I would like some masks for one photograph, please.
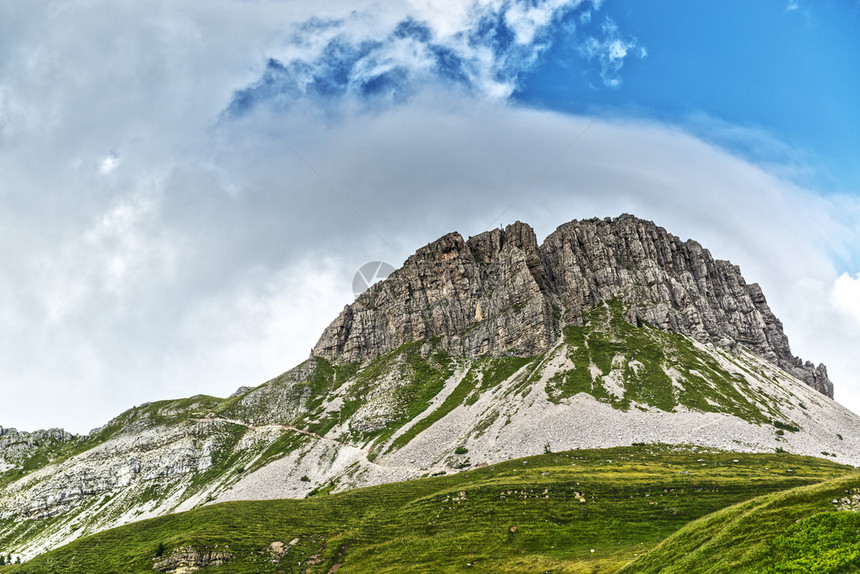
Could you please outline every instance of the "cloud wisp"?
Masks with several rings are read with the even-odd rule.
[[[571,34],[578,24],[587,26],[593,12],[601,8],[598,0],[549,0],[527,1],[474,0],[451,5],[458,8],[440,11],[438,4],[414,2],[390,9],[380,18],[375,7],[353,10],[341,17],[313,18],[294,25],[283,45],[271,51],[257,81],[235,92],[227,110],[229,116],[241,115],[262,102],[281,110],[301,99],[325,101],[347,97],[377,105],[402,103],[428,84],[444,85],[470,95],[502,101],[510,97],[520,85],[523,76],[532,70],[552,42],[555,29],[563,26]],[[609,18],[600,26],[602,38],[588,36],[582,40],[581,52],[585,59],[598,61],[604,84],[614,87],[620,85],[620,71],[627,56],[645,57],[645,50],[634,38],[624,36]]]
[[[602,37],[598,38],[590,36],[580,45],[580,51],[586,59],[598,62],[600,67],[600,76],[605,86],[612,88],[619,88],[622,83],[620,73],[625,61],[629,56],[641,59],[647,57],[647,50],[636,38],[622,34],[617,25],[611,18],[607,17],[601,26]]]

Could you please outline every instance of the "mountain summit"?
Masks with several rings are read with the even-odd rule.
[[[860,418],[834,402],[826,370],[793,357],[783,330],[757,285],[746,283],[735,265],[715,259],[695,241],[682,241],[650,222],[626,215],[617,218],[576,221],[561,226],[539,246],[532,228],[520,222],[467,239],[454,232],[420,249],[398,270],[360,296],[325,331],[306,362],[253,389],[242,388],[226,399],[202,396],[137,405],[82,438],[57,430],[27,434],[0,428],[0,548],[25,559],[78,537],[127,523],[223,501],[295,498],[472,469],[546,452],[653,444],[683,444],[694,451],[781,452],[828,458],[832,462],[860,465]]]
[[[338,363],[373,359],[411,341],[439,337],[447,351],[460,355],[533,356],[552,347],[566,325],[582,326],[587,314],[605,301],[616,300],[627,306],[626,319],[633,325],[649,324],[666,331],[688,335],[698,341],[733,350],[740,345],[831,398],[834,390],[823,363],[817,367],[793,355],[780,321],[774,316],[758,284],[747,284],[736,265],[716,259],[696,241],[683,241],[653,223],[625,214],[617,218],[591,219],[563,224],[539,246],[533,228],[520,222],[464,240],[459,233],[450,233],[420,249],[387,279],[366,291],[327,328],[311,354]]]

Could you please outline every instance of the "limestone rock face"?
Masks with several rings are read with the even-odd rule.
[[[570,322],[581,320],[582,314],[604,300],[619,299],[631,306],[630,322],[645,321],[666,330],[691,335],[697,340],[730,349],[739,344],[805,382],[832,399],[833,388],[823,364],[816,367],[793,356],[781,323],[772,312],[759,285],[746,283],[738,267],[727,261],[715,260],[708,250],[693,240],[683,241],[652,222],[626,215],[615,219],[576,221],[561,226],[547,238],[541,248],[542,262],[555,293],[559,296],[566,311],[565,319]]]
[[[546,290],[544,271],[534,230],[518,222],[504,230],[496,230],[479,235],[466,241],[457,233],[451,233],[420,249],[386,280],[373,286],[347,307],[325,331],[313,352],[334,362],[358,361],[384,354],[409,341],[442,337],[450,351],[473,357],[484,353],[497,354],[533,355],[548,347],[559,334],[559,322],[553,318],[550,294]]]
[[[0,472],[14,467],[41,452],[49,451],[62,446],[63,444],[77,439],[78,437],[62,429],[55,428],[46,430],[40,430],[33,432],[20,432],[13,428],[5,428],[0,425]]]
[[[731,349],[741,345],[831,398],[834,390],[823,364],[817,367],[794,356],[779,320],[773,315],[759,286],[745,281],[738,267],[727,261],[715,260],[709,251],[693,240],[683,241],[652,222],[625,215],[615,218],[574,221],[560,226],[539,246],[534,231],[520,221],[502,230],[489,231],[466,240],[454,232],[418,250],[402,267],[361,295],[324,332],[312,353],[334,362],[364,361],[386,353],[409,341],[439,337],[451,352],[471,357],[484,354],[530,356],[550,348],[566,324],[582,324],[584,314],[606,300],[618,299],[630,308],[628,319],[631,323],[646,322],[668,331],[690,335],[700,341]]]

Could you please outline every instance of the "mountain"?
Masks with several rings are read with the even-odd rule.
[[[757,284],[747,284],[735,265],[715,259],[697,243],[679,239],[652,223],[626,215],[613,219],[575,221],[561,226],[539,245],[531,228],[521,222],[467,239],[452,233],[418,250],[402,267],[349,304],[323,333],[307,361],[254,389],[244,389],[228,399],[201,396],[136,406],[83,438],[56,431],[0,442],[0,550],[27,558],[78,537],[130,522],[225,501],[295,498],[472,469],[539,453],[657,443],[682,443],[735,452],[788,452],[860,465],[860,418],[834,402],[826,368],[794,358],[782,328]]]
[[[519,221],[503,230],[493,230],[465,240],[457,233],[449,234],[419,250],[401,268],[346,307],[336,321],[326,329],[312,354],[334,362],[351,362],[374,358],[413,340],[441,337],[447,351],[469,357],[492,355],[534,356],[551,348],[566,325],[582,325],[588,312],[607,301],[618,300],[627,306],[627,320],[636,326],[646,323],[664,330],[689,335],[699,341],[730,349],[740,345],[832,398],[833,388],[823,364],[816,367],[793,356],[779,320],[772,313],[758,284],[746,284],[737,266],[715,259],[695,241],[684,242],[652,223],[626,214],[618,218],[573,221],[556,229],[539,247],[533,229]]]

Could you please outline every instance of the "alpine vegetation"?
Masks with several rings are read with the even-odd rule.
[[[240,504],[193,511],[217,523],[244,502],[281,499],[354,500],[345,491],[373,485],[408,505],[430,505],[422,518],[430,529],[444,509],[475,500],[458,473],[493,481],[489,468],[530,469],[523,457],[544,456],[537,486],[506,479],[502,498],[531,500],[537,489],[555,501],[557,465],[577,464],[575,450],[619,449],[605,459],[685,453],[675,476],[687,477],[691,461],[701,468],[715,455],[728,473],[742,456],[759,456],[762,488],[712,500],[649,535],[641,547],[596,552],[609,573],[697,517],[760,494],[834,477],[860,464],[860,418],[832,400],[833,388],[825,367],[796,358],[759,285],[746,283],[737,266],[716,259],[695,241],[683,241],[649,221],[624,216],[565,223],[539,244],[532,228],[520,222],[466,239],[453,232],[423,247],[384,280],[364,291],[326,328],[306,361],[256,388],[243,388],[227,399],[200,396],[135,406],[84,437],[56,430],[27,434],[4,428],[0,434],[0,552],[26,560],[74,540],[115,527],[225,502]],[[268,531],[198,547],[179,536],[181,528],[170,522],[170,540],[145,540],[155,548],[146,568],[168,572],[222,565],[270,536]],[[271,556],[302,554],[305,571],[335,572],[339,547],[321,543],[336,534],[321,532],[271,541]],[[260,515],[310,509],[294,501],[255,503]],[[573,477],[566,477],[564,504],[593,502]],[[789,455],[804,455],[808,480],[775,483],[770,469],[781,465],[780,476],[794,476],[802,460]],[[374,512],[394,512],[390,508],[361,506],[353,518],[368,528]],[[594,466],[604,451],[593,450],[588,456]],[[414,515],[397,518],[414,528]],[[568,511],[561,507],[548,511],[554,518]],[[314,501],[312,513],[328,511]],[[478,505],[492,515],[494,505]],[[518,532],[511,523],[505,536]],[[361,546],[344,540],[343,548]]]

